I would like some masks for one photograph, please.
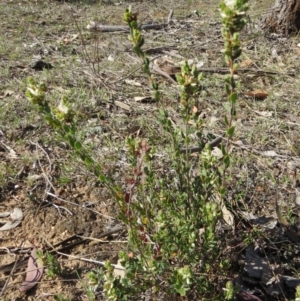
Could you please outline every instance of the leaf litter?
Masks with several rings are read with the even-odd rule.
[[[39,283],[42,277],[44,269],[42,260],[37,256],[37,252],[36,248],[33,248],[28,260],[28,265],[27,265],[25,281],[23,282],[19,288],[20,292],[25,292],[29,290]]]
[[[0,217],[6,217],[10,216],[12,220],[13,221],[1,221],[0,219],[0,223],[4,223],[6,224],[1,227],[0,226],[0,231],[5,231],[10,230],[18,226],[22,221],[23,217],[23,213],[21,209],[19,208],[13,208],[15,209],[11,212],[4,212],[0,213]]]

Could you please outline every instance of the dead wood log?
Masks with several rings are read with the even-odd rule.
[[[88,29],[92,31],[109,32],[129,32],[129,28],[128,26],[110,25],[105,25],[91,21],[87,28]],[[140,26],[140,29],[143,30],[153,30],[151,29],[157,30],[162,29],[168,26],[167,22],[162,24],[144,24]]]
[[[287,36],[300,30],[300,0],[276,0],[275,3],[263,20],[261,22],[261,26],[263,30],[274,33],[283,34]]]
[[[129,28],[128,26],[114,25],[105,25],[92,21],[90,21],[90,23],[87,27],[87,29],[92,31],[109,32],[129,32]],[[143,24],[139,26],[140,31],[141,30],[159,30],[165,28],[170,24],[173,14],[173,10],[170,10],[168,17],[167,23],[155,24]]]

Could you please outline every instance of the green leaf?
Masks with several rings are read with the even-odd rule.
[[[227,127],[229,124],[229,122],[227,116],[225,114],[224,119],[224,121]]]
[[[70,128],[67,124],[63,124],[62,127],[62,128],[65,133],[69,133],[70,132]]]
[[[135,20],[130,23],[130,27],[135,28],[139,27],[138,26],[137,21]]]
[[[67,135],[66,138],[69,144],[72,148],[74,148],[75,142],[76,142],[73,136],[69,135]]]
[[[224,144],[221,144],[221,150],[224,157],[226,155],[226,151],[225,146]]]
[[[143,54],[142,50],[137,46],[134,46],[133,49],[135,53],[139,56],[142,56]]]
[[[224,163],[226,168],[228,168],[230,164],[230,157],[226,154],[223,158],[223,163]]]
[[[185,61],[181,67],[181,72],[184,74],[188,74],[189,72],[189,66],[187,61]]]
[[[229,102],[232,102],[230,103],[235,104],[237,99],[237,92],[233,92],[233,94],[232,92],[228,98]]]
[[[241,55],[242,51],[243,50],[239,49],[233,52],[235,53],[232,54],[232,58],[235,60],[236,59]]]
[[[142,37],[140,37],[138,41],[138,46],[141,48],[144,44],[144,38]]]
[[[156,82],[152,82],[152,87],[154,90],[158,90],[158,83]]]
[[[225,83],[225,89],[227,94],[230,95],[231,91],[231,85],[229,83]]]
[[[100,181],[103,182],[107,182],[107,179],[104,175],[100,175],[99,178]]]
[[[79,150],[75,150],[75,153],[77,157],[81,159],[81,160],[85,162],[85,158],[86,158],[85,154],[84,154]],[[75,143],[74,144],[75,146]]]
[[[142,69],[144,73],[149,74],[150,72],[149,65],[146,65],[144,63]]]
[[[85,159],[85,163],[88,165],[90,165],[94,163],[94,160],[90,157],[86,157]]]
[[[159,91],[155,91],[154,94],[154,99],[157,103],[160,99],[160,97],[161,95]]]
[[[236,71],[238,69],[239,65],[238,63],[234,63],[233,66],[233,70]]]
[[[227,136],[231,138],[232,137],[234,133],[235,127],[231,126],[233,127],[228,128],[226,132]]]
[[[150,63],[149,59],[145,56],[144,59],[144,63],[145,65],[149,65]]]
[[[49,124],[50,125],[57,128],[60,126],[60,122],[58,120],[54,119],[53,118],[51,115],[45,115],[44,118]]]
[[[96,177],[100,177],[98,176],[101,175],[101,167],[98,165],[97,165],[93,167],[93,172]],[[89,157],[87,159],[86,157],[86,161],[88,159],[92,159]],[[94,164],[94,161],[93,162]]]
[[[82,144],[78,141],[76,141],[74,145],[74,147],[76,150],[80,150],[82,148]]]
[[[180,76],[182,75],[178,73],[176,74],[175,74],[177,81],[179,84],[179,85],[183,85],[184,84],[184,80],[182,76]]]
[[[225,187],[221,187],[220,190],[221,197],[222,195],[224,197],[226,194],[226,188]]]

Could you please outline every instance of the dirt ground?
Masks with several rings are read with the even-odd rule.
[[[1,300],[54,300],[54,295],[60,295],[73,300],[89,300],[84,288],[88,283],[88,272],[100,266],[77,258],[83,258],[102,262],[109,259],[116,264],[118,251],[126,248],[126,228],[117,220],[118,206],[110,194],[78,161],[61,138],[50,129],[25,98],[26,79],[30,76],[47,84],[47,95],[52,103],[59,103],[62,96],[67,95],[78,114],[79,136],[89,144],[94,155],[102,164],[104,170],[122,186],[128,177],[130,165],[126,157],[125,138],[129,135],[138,135],[156,148],[158,154],[163,156],[167,137],[162,133],[156,113],[161,105],[169,111],[173,121],[179,116],[178,87],[167,78],[157,75],[164,92],[161,104],[145,101],[138,101],[136,97],[148,97],[151,93],[145,77],[139,69],[140,62],[134,54],[126,32],[97,32],[86,29],[91,20],[106,25],[123,25],[122,16],[128,6],[139,12],[139,19],[143,24],[166,23],[170,10],[174,11],[170,24],[164,29],[144,31],[146,43],[144,47],[151,59],[169,60],[178,66],[185,58],[204,67],[203,94],[203,114],[209,132],[222,135],[224,131],[221,121],[224,110],[223,73],[219,71],[224,67],[223,44],[218,6],[219,1],[174,0],[148,1],[26,1],[0,1],[0,212],[21,208],[24,214],[22,223],[14,229],[0,232],[0,274]],[[300,235],[298,238],[299,206],[300,126],[299,100],[300,36],[286,38],[259,31],[258,22],[271,6],[272,1],[251,1],[248,24],[242,34],[243,53],[240,67],[246,70],[239,74],[239,103],[235,137],[232,151],[234,159],[230,174],[228,199],[236,216],[236,239],[229,242],[228,256],[234,262],[230,277],[237,279],[239,286],[250,289],[266,300],[293,300],[295,287],[284,286],[284,290],[274,297],[273,291],[244,276],[245,249],[237,246],[248,237],[254,245],[263,244],[269,261],[276,273],[298,279]],[[42,250],[55,250],[68,255],[56,255],[64,270],[64,276],[47,279],[45,274],[37,286],[25,294],[18,291],[24,277],[29,253],[20,252],[33,246]],[[258,224],[263,223],[260,235],[253,237],[253,222],[246,223],[241,217],[245,212]],[[278,210],[297,230],[282,230],[278,221]],[[267,97],[262,99],[250,97],[252,92],[259,89],[267,92]],[[275,221],[276,227],[267,227],[264,219]],[[96,300],[104,300],[100,291]],[[285,238],[279,241],[275,237]]]

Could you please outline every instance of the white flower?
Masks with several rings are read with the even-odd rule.
[[[235,7],[237,0],[224,0],[225,3],[227,7],[230,7],[228,8],[233,9]]]
[[[66,115],[69,113],[69,108],[66,104],[66,103],[64,99],[62,99],[58,107],[57,106],[58,111]]]

